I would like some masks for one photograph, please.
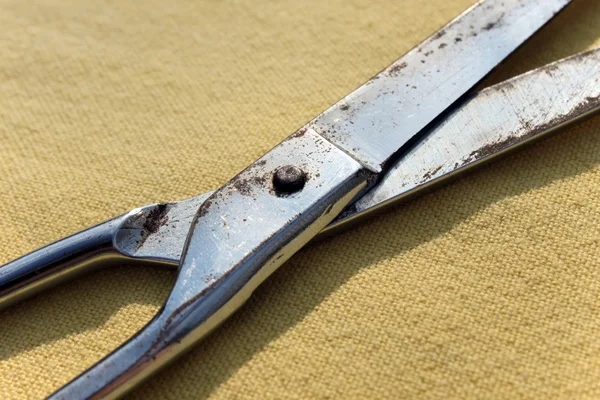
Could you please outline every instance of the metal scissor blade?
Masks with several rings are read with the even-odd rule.
[[[452,110],[440,123],[423,133],[423,138],[404,154],[385,176],[380,183],[341,214],[323,233],[330,233],[354,220],[359,220],[387,206],[395,205],[485,162],[589,116],[600,109],[600,48],[553,63],[500,83],[474,94]]]
[[[567,4],[570,0],[549,0],[542,4],[533,0],[519,0],[501,1],[488,0],[479,2],[437,33],[432,36],[369,82],[328,110],[312,122],[313,127],[348,152],[356,153],[355,148],[348,148],[338,134],[348,129],[332,130],[327,128],[327,124],[343,125],[347,116],[349,125],[374,123],[373,117],[386,129],[377,133],[378,140],[390,134],[389,126],[398,124],[401,118],[411,123],[394,132],[402,143],[416,133],[415,129],[426,124],[440,112],[486,74],[511,51]],[[195,213],[210,193],[174,203],[145,206],[120,217],[124,221],[119,230],[113,232],[113,241],[92,244],[86,237],[88,231],[81,232],[52,244],[0,267],[0,309],[33,293],[32,287],[42,288],[57,283],[56,276],[67,278],[76,272],[84,261],[89,266],[106,261],[105,252],[124,257],[131,261],[138,260],[176,266],[180,259],[185,239]],[[370,214],[377,204],[395,203],[401,186],[389,177],[361,201],[359,208],[348,209],[342,218],[325,228],[323,234],[331,232],[333,228],[345,226],[345,221]],[[432,100],[432,95],[422,103],[411,92],[427,94],[434,90],[436,103],[432,105],[424,103]],[[421,107],[424,117],[419,114],[419,123],[414,126],[413,114],[406,112],[412,107]],[[407,103],[395,103],[399,94],[408,90]],[[373,98],[382,109],[368,111]],[[379,153],[371,161],[383,161],[389,154]],[[74,244],[79,244],[78,251],[64,253],[65,248],[72,248]],[[366,138],[367,147],[380,142]],[[357,127],[356,137],[368,136]],[[357,158],[368,164],[364,155],[354,154]],[[421,88],[414,88],[413,80],[421,82]],[[83,248],[95,255],[89,259]],[[509,38],[498,40],[505,32]],[[370,206],[366,198],[373,198]],[[420,188],[429,181],[424,179]],[[374,195],[385,192],[389,195]],[[93,253],[90,248],[99,248]]]
[[[317,237],[329,236],[384,209],[425,193],[432,188],[499,156],[541,138],[600,110],[600,49],[596,49],[548,65],[483,90],[458,103],[443,122],[422,133],[422,139],[406,152],[379,183],[323,230]],[[162,264],[174,268],[178,265],[189,228],[197,209],[212,193],[206,193],[192,198],[167,204],[149,205],[54,243],[0,267],[0,309],[57,283],[81,270],[100,263],[115,262],[149,262]]]
[[[326,111],[308,125],[318,133],[370,168],[378,170],[412,138],[491,71],[497,65],[564,7],[571,0],[515,0],[489,1],[479,2],[391,65],[375,77]]]

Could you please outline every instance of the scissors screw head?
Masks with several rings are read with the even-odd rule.
[[[274,189],[280,193],[287,194],[297,192],[303,188],[306,180],[306,174],[299,167],[291,165],[287,165],[279,168],[275,171],[273,178]]]

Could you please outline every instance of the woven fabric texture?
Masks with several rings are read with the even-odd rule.
[[[149,399],[410,398],[600,398],[600,118],[595,118],[480,170],[440,190],[341,235],[302,250],[259,289],[246,306],[194,350],[133,392],[131,398]],[[56,239],[140,205],[185,198],[219,186],[298,127],[373,75],[472,4],[472,0],[191,1],[0,0],[0,264]],[[43,398],[108,353],[148,322],[166,298],[175,278],[174,271],[123,265],[77,279],[0,313],[0,399]],[[487,79],[492,83],[600,44],[600,1],[577,0]]]

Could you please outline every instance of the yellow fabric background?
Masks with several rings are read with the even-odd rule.
[[[134,398],[436,398],[459,397],[524,398],[599,398],[600,386],[600,118],[595,118],[340,236],[305,249],[275,274],[239,313],[202,344],[130,395]],[[473,0],[194,1],[0,0],[0,262],[6,261],[77,230],[142,204],[183,198],[215,188],[306,121],[391,62],[471,4]],[[0,313],[0,399],[44,397],[82,371],[145,325],[167,296],[175,273],[152,268],[122,266],[83,277]],[[599,44],[600,1],[578,0],[507,62],[488,81],[497,81]]]

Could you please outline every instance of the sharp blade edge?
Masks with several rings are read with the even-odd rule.
[[[332,230],[387,205],[396,204],[424,191],[431,186],[492,158],[592,114],[600,110],[600,49],[596,49],[548,65],[495,85],[475,94],[451,112],[445,119],[425,133],[423,139],[417,143],[396,163],[379,184],[362,197],[326,229]]]
[[[372,170],[379,172],[385,163],[413,137],[484,77],[497,65],[572,0],[483,0],[476,4],[365,84],[344,98],[307,125]]]

